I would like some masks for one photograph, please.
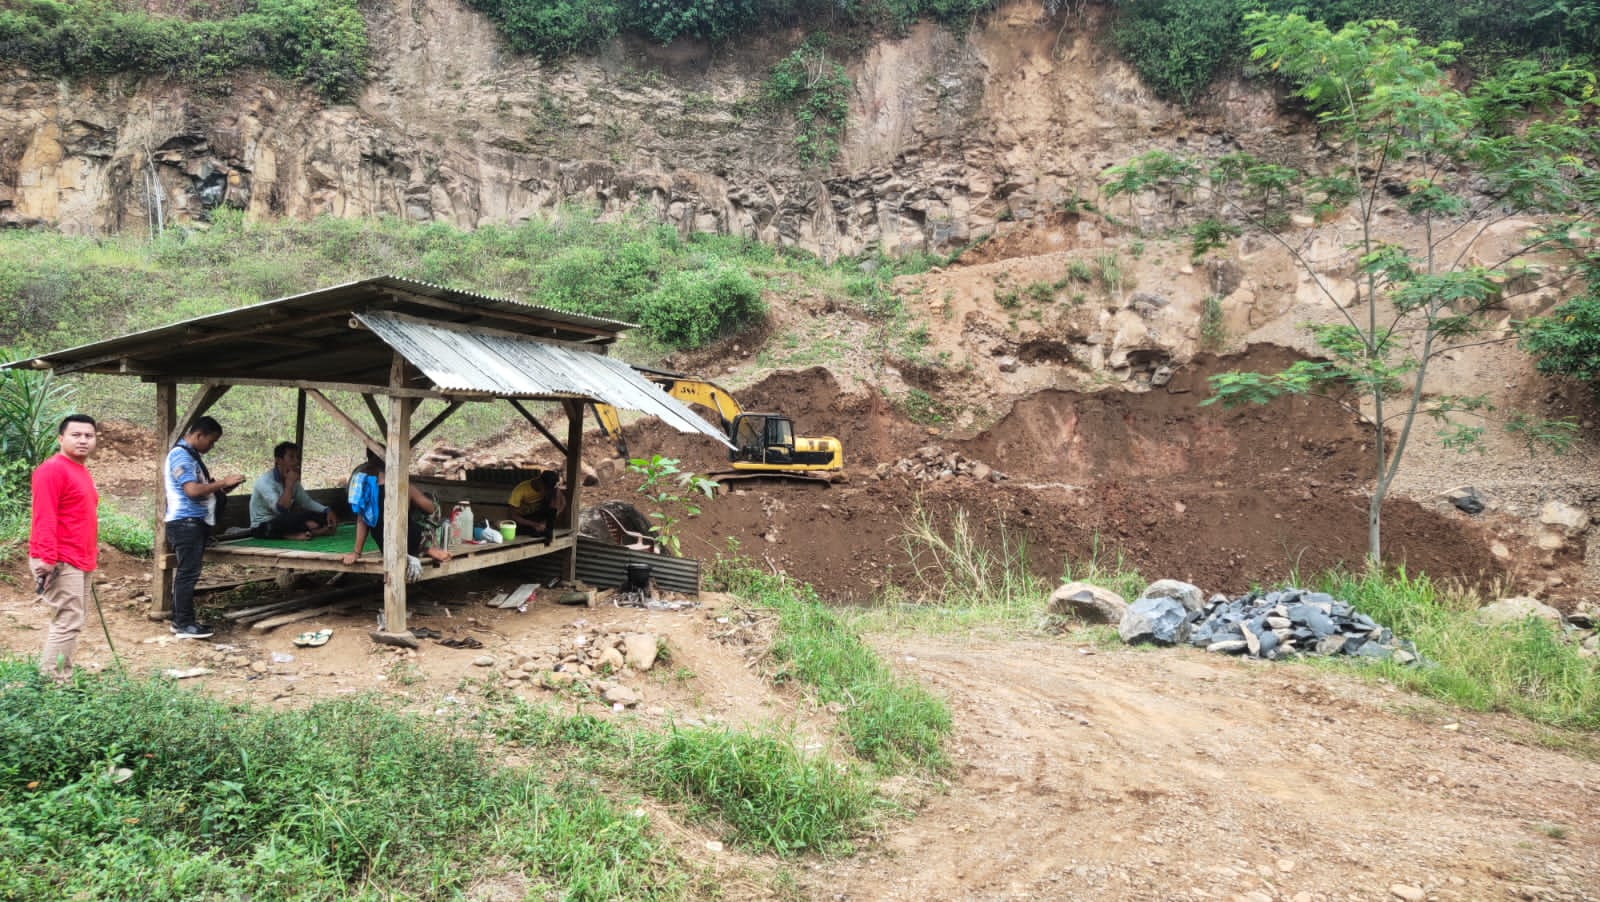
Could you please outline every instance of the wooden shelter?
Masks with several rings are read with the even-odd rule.
[[[607,352],[628,324],[391,277],[379,277],[296,295],[8,364],[56,371],[126,375],[156,385],[156,434],[170,447],[233,386],[269,386],[297,392],[295,441],[304,448],[307,400],[323,409],[361,444],[386,459],[384,534],[404,537],[414,448],[466,403],[502,401],[533,425],[564,458],[569,502],[550,544],[522,537],[505,544],[453,546],[450,562],[427,562],[423,578],[430,579],[544,555],[565,555],[562,571],[569,580],[576,573],[578,548],[572,521],[579,508],[583,407],[595,400],[655,416],[682,432],[698,432],[727,443],[718,430]],[[404,541],[385,542],[382,555],[345,564],[340,554],[211,546],[205,558],[288,569],[383,573],[386,626],[395,633],[406,630],[406,551]],[[153,618],[169,613],[174,565],[160,524],[155,531]],[[437,481],[431,484],[476,502],[504,498],[509,486]],[[550,432],[526,405],[530,401],[558,402],[567,416],[565,441]],[[329,398],[327,392],[354,392],[363,400],[372,428]],[[412,415],[424,399],[440,399],[445,408],[418,429]],[[178,406],[180,386],[194,392],[183,409]],[[164,519],[165,493],[158,493],[158,517]],[[152,477],[162,485],[165,456]]]

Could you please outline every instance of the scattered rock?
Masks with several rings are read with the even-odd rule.
[[[1506,598],[1479,608],[1475,614],[1477,621],[1483,624],[1492,626],[1499,625],[1518,624],[1532,617],[1547,621],[1554,626],[1560,626],[1562,619],[1559,611],[1529,596],[1516,596]]]
[[[1071,582],[1058,587],[1048,601],[1049,613],[1072,615],[1087,623],[1104,624],[1120,623],[1128,607],[1126,601],[1114,592],[1086,582]]]
[[[1413,665],[1421,660],[1412,642],[1398,638],[1388,629],[1330,595],[1293,588],[1266,593],[1254,593],[1230,599],[1222,595],[1215,596],[1197,613],[1190,612],[1186,643],[1219,653],[1241,654],[1270,659],[1293,653],[1344,654]]]
[[[635,691],[625,686],[614,684],[606,687],[602,693],[602,700],[608,704],[629,707],[637,705],[641,699]]]
[[[1551,500],[1545,503],[1540,511],[1539,522],[1545,525],[1559,528],[1569,536],[1577,535],[1587,529],[1591,518],[1586,511],[1565,503]]]
[[[1445,493],[1445,497],[1458,509],[1470,515],[1481,513],[1486,507],[1485,503],[1475,488],[1471,486],[1461,486]]]
[[[658,639],[654,634],[638,633],[626,635],[623,639],[624,656],[627,665],[641,672],[650,670],[656,661],[658,650]]]
[[[1427,898],[1424,890],[1415,886],[1403,884],[1394,884],[1389,887],[1389,893],[1394,897],[1411,902],[1421,902]]]
[[[1197,586],[1177,580],[1163,579],[1150,584],[1141,594],[1140,598],[1169,598],[1179,601],[1185,610],[1192,612],[1201,611],[1205,601],[1203,592]]]
[[[1179,601],[1164,597],[1141,597],[1128,607],[1119,623],[1118,630],[1119,635],[1125,643],[1154,642],[1158,644],[1175,644],[1187,638],[1188,613]]]
[[[494,657],[490,655],[480,655],[472,661],[473,666],[488,668],[494,666],[496,662]]]

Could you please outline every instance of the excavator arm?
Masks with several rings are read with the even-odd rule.
[[[741,408],[728,392],[714,383],[699,380],[650,376],[652,380],[662,385],[669,395],[688,404],[696,404],[714,411],[718,415],[720,424],[725,433],[730,433],[734,419],[742,413]]]
[[[626,442],[620,424],[618,411],[612,405],[601,402],[591,402],[590,408],[602,432],[613,444],[617,451],[618,456],[626,459],[630,457]]]

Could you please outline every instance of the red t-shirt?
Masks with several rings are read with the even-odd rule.
[[[64,562],[79,570],[92,571],[96,567],[98,543],[97,505],[98,494],[88,468],[59,452],[38,466],[32,476],[32,514],[29,555],[48,564]]]

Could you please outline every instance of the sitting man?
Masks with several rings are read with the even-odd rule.
[[[556,515],[566,507],[566,498],[558,483],[558,476],[553,470],[539,470],[533,477],[518,484],[509,497],[510,517],[517,525],[518,534],[529,535],[543,539],[546,546],[552,542]]]
[[[333,509],[314,500],[308,495],[301,481],[301,451],[295,443],[284,441],[274,447],[274,467],[260,476],[253,485],[249,509],[252,535],[257,538],[280,538],[303,540],[333,532],[339,520]]]
[[[386,539],[383,532],[386,470],[385,460],[368,450],[367,460],[352,473],[348,487],[348,498],[355,520],[354,550],[343,556],[344,564],[354,564],[362,552],[369,533],[381,549]],[[437,503],[411,484],[408,493],[409,506],[405,547],[408,558],[408,581],[414,581],[421,573],[420,557],[424,555],[438,562],[450,561],[453,556],[444,548],[431,545],[427,533],[416,520],[416,516],[431,517],[438,515]]]

